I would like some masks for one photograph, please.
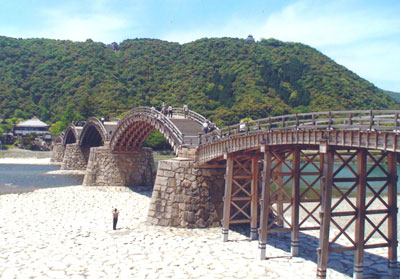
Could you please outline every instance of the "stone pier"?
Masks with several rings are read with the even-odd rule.
[[[212,169],[199,168],[194,160],[182,158],[177,158],[160,161],[158,167],[157,176],[154,187],[148,215],[148,223],[155,225],[170,226],[190,228],[202,228],[220,225],[220,221],[222,217],[224,186],[224,180],[225,168],[221,169],[216,168]]]
[[[151,186],[154,184],[155,174],[156,171],[152,151],[150,148],[143,148],[140,151],[127,153],[112,153],[108,146],[104,146],[100,147],[91,147],[89,159],[83,183],[84,186]]]
[[[56,143],[58,144],[54,144],[53,147],[51,155],[50,162],[63,162],[65,147],[65,145],[61,143]]]
[[[65,147],[64,156],[60,170],[85,170],[87,165],[87,159],[89,152],[89,148],[81,148],[78,143],[75,143],[71,144],[67,144]]]

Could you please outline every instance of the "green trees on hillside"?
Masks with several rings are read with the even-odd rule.
[[[63,129],[71,119],[78,121],[93,116],[118,116],[135,106],[143,105],[159,107],[163,101],[169,105],[181,107],[185,102],[193,110],[203,114],[219,125],[234,124],[247,117],[254,119],[295,112],[326,110],[399,108],[398,104],[382,91],[312,48],[298,43],[286,43],[271,39],[253,43],[240,39],[225,38],[215,39],[203,39],[182,45],[159,40],[143,39],[127,40],[121,43],[117,52],[101,43],[90,41],[80,42],[40,39],[25,40],[0,37],[0,118],[22,117],[27,118],[35,115],[53,125],[51,130],[55,133]]]

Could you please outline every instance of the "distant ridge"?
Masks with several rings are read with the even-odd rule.
[[[144,105],[159,108],[162,102],[181,107],[185,102],[191,109],[201,113],[219,125],[237,123],[241,119],[249,117],[254,119],[287,113],[334,110],[367,109],[399,109],[399,105],[382,90],[311,47],[298,43],[287,43],[272,39],[250,42],[244,39],[230,38],[201,39],[184,45],[153,39],[141,39],[127,40],[119,44],[107,45],[89,40],[82,42],[42,39],[18,39],[0,36],[0,118],[15,116],[26,118],[36,115],[46,123],[58,122],[68,107],[68,113],[75,118],[86,118],[90,116],[117,116],[135,106]]]
[[[400,92],[387,91],[383,91],[387,94],[392,98],[399,104],[400,104]]]

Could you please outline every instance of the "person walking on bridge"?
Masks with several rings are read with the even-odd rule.
[[[116,224],[117,226],[119,212],[117,208],[115,208],[112,210],[113,218],[113,230],[116,230]]]
[[[208,132],[209,125],[209,121],[207,120],[202,124],[204,133],[205,134],[209,133]]]
[[[173,116],[173,109],[171,105],[169,105],[168,110],[168,114],[171,119]]]
[[[185,103],[183,106],[184,118],[187,118],[188,116],[188,111],[189,113],[188,107]]]

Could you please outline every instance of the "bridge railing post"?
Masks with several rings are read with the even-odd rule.
[[[371,109],[369,113],[370,117],[369,125],[369,129],[371,132],[374,122],[374,117],[373,112]]]
[[[269,131],[273,130],[272,129],[272,120],[270,116],[269,118]]]
[[[199,147],[202,143],[202,135],[200,132],[198,135],[198,145]]]
[[[333,112],[329,111],[329,117],[328,126],[328,130],[331,130],[331,126],[333,121],[332,120],[332,113]]]
[[[394,118],[394,131],[397,131],[398,129],[398,115],[399,117],[398,113],[395,113]]]
[[[296,130],[299,130],[299,117],[297,112],[295,116],[296,118]]]

